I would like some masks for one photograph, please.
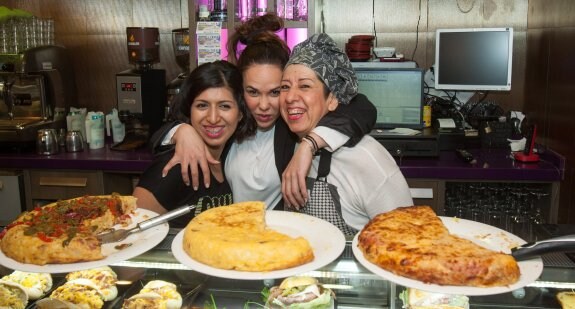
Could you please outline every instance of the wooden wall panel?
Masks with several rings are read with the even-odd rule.
[[[86,12],[87,26],[87,32],[94,35],[111,34],[125,34],[126,27],[134,26],[133,21],[133,11],[132,7],[134,1],[130,0],[125,1],[109,0],[100,0],[96,1],[91,1],[87,2]]]
[[[575,124],[574,118],[575,112],[575,52],[575,21],[572,17],[575,13],[575,2],[568,0],[547,1],[543,0],[530,0],[528,13],[528,37],[526,83],[526,99],[525,110],[538,126],[540,134],[537,141],[544,146],[552,149],[565,156],[566,160],[565,178],[561,183],[559,203],[559,223],[575,223],[575,158]]]
[[[528,2],[523,0],[460,0],[456,1],[420,0],[360,0],[356,1],[336,0],[324,1],[323,13],[326,33],[330,34],[342,49],[350,37],[357,34],[377,34],[376,47],[392,46],[407,59],[416,61],[419,67],[427,69],[435,62],[435,29],[440,28],[490,27],[514,27],[514,47],[512,81],[512,90],[508,92],[491,92],[486,99],[497,103],[505,110],[522,110],[524,102],[524,80],[526,64],[526,38]]]
[[[187,0],[38,0],[5,1],[1,0],[0,5],[27,10],[37,16],[44,18],[53,18],[55,22],[55,44],[63,45],[69,50],[76,77],[78,100],[73,106],[108,112],[116,106],[115,74],[133,67],[128,62],[126,39],[126,27],[158,27],[160,31],[160,62],[153,67],[165,69],[167,83],[175,78],[181,71],[175,61],[172,43],[172,30],[188,26],[188,7]]]
[[[565,184],[561,190],[561,197],[560,204],[565,215],[569,223],[575,223],[574,181],[575,167],[574,161],[575,157],[575,125],[574,121],[575,117],[575,57],[575,27],[562,27],[553,29],[550,38],[548,88],[546,91],[548,98],[546,106],[548,111],[546,122],[549,129],[549,133],[548,138],[550,147],[557,149],[567,158],[567,176],[572,177],[563,183]]]
[[[529,3],[529,16],[528,14],[529,29],[546,28],[554,28],[574,26],[575,24],[575,5],[575,1],[569,0],[555,0],[551,1],[547,0],[530,0]]]

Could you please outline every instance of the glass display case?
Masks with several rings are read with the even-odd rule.
[[[212,277],[192,270],[181,264],[173,257],[171,250],[171,243],[178,231],[171,229],[166,238],[153,249],[135,258],[110,265],[118,276],[118,297],[104,303],[104,308],[121,308],[124,300],[137,293],[150,280],[163,280],[175,283],[183,299],[183,308],[263,308],[264,303],[262,292],[274,285],[279,285],[283,278],[260,280],[243,280]],[[302,274],[315,277],[322,283],[333,289],[336,295],[335,308],[402,308],[402,303],[398,296],[405,288],[376,275],[365,268],[355,259],[351,246],[352,240],[348,239],[343,253],[334,261],[319,269]],[[471,308],[561,308],[555,296],[560,291],[569,291],[575,288],[575,264],[565,253],[554,253],[543,256],[544,270],[538,280],[522,288],[501,294],[469,297]],[[65,282],[65,274],[53,274],[54,285],[52,290]],[[11,270],[0,266],[0,275],[7,275]],[[36,308],[34,302],[30,302],[27,308]]]

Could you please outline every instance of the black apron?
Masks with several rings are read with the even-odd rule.
[[[358,231],[346,224],[343,218],[342,213],[340,199],[337,189],[334,185],[328,183],[326,178],[330,171],[331,157],[332,153],[322,148],[320,156],[320,160],[318,170],[318,175],[316,179],[310,178],[306,178],[306,186],[310,192],[308,202],[298,211],[328,221],[337,227],[347,236],[354,236]]]

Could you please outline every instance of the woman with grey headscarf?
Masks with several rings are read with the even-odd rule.
[[[347,235],[353,235],[377,214],[402,206],[412,206],[413,201],[406,181],[394,159],[381,144],[369,136],[364,136],[356,146],[351,148],[343,147],[331,153],[323,150],[314,158],[311,169],[308,174],[307,189],[312,191],[307,202],[299,211],[327,220],[337,226]],[[295,47],[283,73],[280,97],[280,114],[291,130],[301,139],[299,147],[309,147],[314,154],[318,150],[307,136],[325,114],[336,109],[339,104],[345,105],[359,96],[356,76],[349,60],[345,53],[338,48],[333,40],[327,34],[316,34]],[[293,179],[283,178],[282,191],[286,192],[302,190]],[[292,205],[299,205],[296,201],[286,200]]]

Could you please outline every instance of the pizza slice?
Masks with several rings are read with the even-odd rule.
[[[398,275],[428,283],[443,285],[483,287],[506,286],[514,283],[519,280],[520,273],[518,265],[514,258],[510,255],[485,248],[469,240],[450,234],[441,220],[429,206],[413,206],[398,208],[389,212],[380,214],[371,220],[358,235],[358,245],[367,260],[386,270]]]
[[[136,210],[136,199],[131,196],[123,196],[116,194],[99,196],[85,196],[67,200],[63,200],[25,212],[3,230],[0,234],[0,248],[5,255],[19,262],[40,265],[69,263],[98,260],[104,258],[101,251],[101,244],[96,235],[118,224],[128,224],[132,221],[130,215]]]

